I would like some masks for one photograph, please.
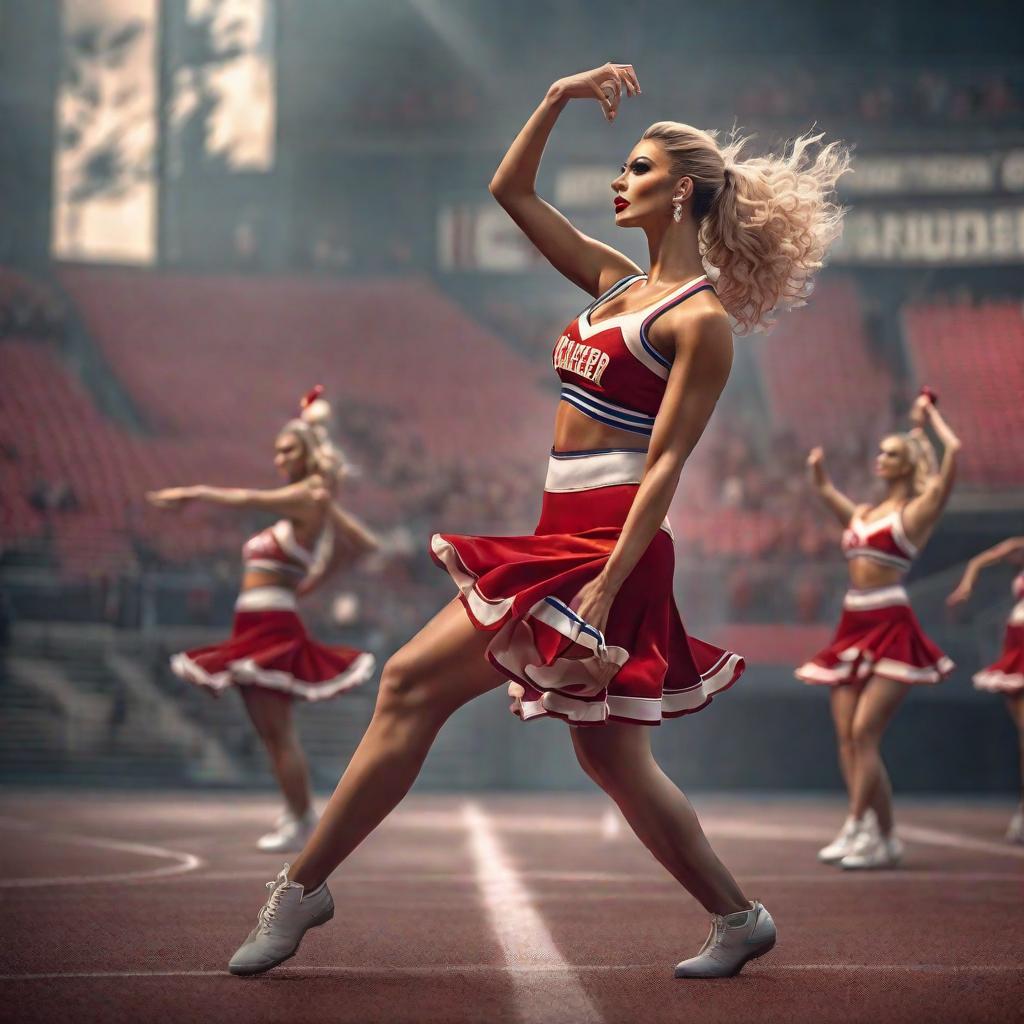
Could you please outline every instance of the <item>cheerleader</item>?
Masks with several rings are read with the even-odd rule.
[[[836,839],[818,853],[820,861],[851,869],[895,867],[902,857],[902,844],[893,833],[892,790],[880,752],[882,735],[911,686],[937,683],[951,672],[954,664],[928,638],[910,607],[901,580],[934,530],[953,488],[960,443],[939,412],[932,393],[926,388],[911,408],[912,431],[882,438],[874,469],[888,493],[879,505],[857,505],[834,487],[826,471],[822,448],[814,448],[807,459],[811,479],[823,502],[845,528],[842,543],[852,587],[845,596],[839,625],[831,644],[795,672],[805,683],[829,686],[841,771],[851,800],[849,814]],[[944,449],[940,467],[924,427],[931,425]]]
[[[216,695],[235,685],[239,686],[247,712],[267,750],[286,805],[273,830],[258,840],[258,849],[274,853],[301,848],[315,826],[307,764],[293,723],[293,700],[319,701],[337,696],[372,677],[374,656],[348,647],[319,645],[308,635],[297,613],[296,597],[316,589],[342,564],[377,547],[374,537],[332,498],[344,465],[326,430],[331,411],[318,386],[303,399],[301,416],[286,423],[275,440],[275,467],[288,484],[270,491],[203,486],[177,487],[147,493],[147,500],[159,508],[177,509],[192,501],[205,501],[240,510],[260,510],[282,517],[248,540],[242,549],[243,573],[231,637],[222,643],[175,654],[169,663],[175,675]]]
[[[1004,694],[1006,706],[1017,729],[1020,749],[1022,798],[1012,817],[1006,833],[1008,842],[1024,844],[1024,568],[1012,582],[1012,593],[1016,602],[1011,611],[1006,630],[1003,651],[999,659],[973,676],[974,687],[979,690]],[[981,569],[1005,561],[1024,567],[1024,537],[1010,538],[972,558],[968,563],[961,581],[947,599],[947,604],[953,608],[969,600]]]
[[[651,259],[646,273],[619,251],[584,235],[535,192],[541,153],[561,111],[573,100],[598,101],[608,121],[614,121],[621,96],[640,92],[632,66],[611,64],[556,81],[507,152],[489,187],[499,204],[555,268],[594,297],[554,343],[553,365],[562,387],[539,522],[533,535],[517,537],[433,536],[431,554],[457,587],[456,598],[386,663],[373,719],[304,852],[279,874],[255,928],[229,963],[234,974],[258,974],[294,954],[304,932],[334,913],[325,879],[406,795],[442,723],[468,700],[510,681],[511,710],[522,720],[560,719],[570,725],[571,742],[583,770],[615,800],[633,830],[658,860],[712,915],[711,933],[701,951],[675,968],[681,978],[730,976],[775,945],[775,925],[762,904],[749,899],[711,848],[687,799],[653,761],[647,726],[698,711],[739,679],[742,658],[687,635],[673,598],[673,542],[666,516],[685,462],[708,422],[732,365],[732,323],[745,332],[767,323],[772,310],[799,303],[840,226],[841,212],[829,197],[849,158],[836,143],[809,154],[818,137],[801,137],[787,155],[741,159],[742,140],[720,145],[713,134],[677,122],[654,123],[634,146],[610,189],[609,210],[618,226],[644,230]]]

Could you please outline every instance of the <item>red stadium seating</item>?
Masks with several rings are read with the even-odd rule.
[[[872,354],[865,331],[862,311],[853,281],[837,277],[819,284],[805,307],[782,317],[769,335],[750,339],[757,352],[769,407],[776,425],[790,429],[805,447],[836,444],[866,434],[873,436],[889,425],[893,381],[889,368]]]
[[[43,342],[23,340],[1,343],[10,396],[0,409],[0,440],[18,450],[16,458],[0,457],[0,479],[10,497],[0,514],[0,540],[8,543],[43,534],[49,518],[55,551],[63,568],[76,575],[105,573],[134,563],[133,540],[169,560],[186,561],[235,546],[243,526],[225,514],[204,507],[169,516],[144,504],[147,488],[198,481],[231,486],[273,486],[272,445],[277,430],[297,409],[297,399],[312,383],[323,382],[343,424],[353,415],[375,442],[367,449],[386,459],[400,449],[428,482],[455,466],[477,476],[521,477],[535,484],[542,476],[553,410],[537,381],[542,370],[508,349],[422,280],[352,282],[173,275],[107,269],[67,268],[61,276],[88,329],[155,436],[141,436],[105,418],[54,348]],[[355,487],[354,506],[378,522],[402,520],[408,498],[379,485],[372,465],[363,464],[366,483]],[[77,506],[46,516],[31,505],[29,494],[41,482],[69,484]]]
[[[905,337],[917,383],[930,385],[938,391],[942,410],[963,441],[962,480],[968,484],[993,488],[1012,488],[1024,486],[1024,311],[1019,303],[1002,302],[976,306],[914,306],[904,311]]]

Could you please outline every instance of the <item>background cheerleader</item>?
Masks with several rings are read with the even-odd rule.
[[[1012,582],[1012,591],[1015,601],[1007,624],[1002,655],[993,663],[973,675],[975,689],[1005,694],[1007,708],[1018,732],[1022,793],[1020,802],[1011,819],[1006,835],[1007,841],[1024,844],[1024,568]],[[970,597],[981,570],[1005,561],[1024,566],[1024,536],[1010,538],[979,554],[968,562],[962,579],[946,600],[951,607],[965,603]]]
[[[823,449],[814,448],[807,459],[811,479],[823,501],[845,528],[842,544],[849,566],[850,589],[845,596],[842,616],[831,644],[795,672],[803,682],[831,686],[831,708],[838,744],[840,766],[850,799],[849,815],[835,840],[819,852],[819,859],[849,869],[891,867],[899,863],[903,846],[893,833],[892,790],[880,752],[881,737],[911,685],[936,683],[951,672],[954,664],[929,640],[910,607],[901,580],[935,528],[953,487],[960,443],[937,409],[932,393],[925,389],[911,408],[912,431],[882,438],[874,470],[887,487],[887,497],[878,505],[857,505],[835,487],[826,472]],[[923,427],[931,425],[944,448],[941,467]]]
[[[343,646],[323,646],[310,638],[296,611],[296,595],[311,592],[343,564],[377,547],[374,536],[338,505],[333,496],[344,469],[343,458],[328,436],[330,409],[317,386],[301,401],[301,418],[286,423],[275,440],[275,467],[288,483],[279,489],[259,490],[197,486],[170,488],[148,493],[146,498],[159,508],[176,509],[191,501],[206,501],[241,510],[261,510],[282,516],[276,523],[253,536],[243,547],[244,571],[230,638],[223,643],[175,654],[170,665],[176,675],[215,694],[239,684],[248,714],[267,750],[287,806],[272,831],[259,839],[257,847],[270,853],[300,848],[315,825],[307,764],[293,723],[292,700],[316,701],[334,697],[369,679],[375,668],[373,655]]]

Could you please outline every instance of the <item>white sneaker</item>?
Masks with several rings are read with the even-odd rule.
[[[844,857],[850,853],[861,832],[866,831],[877,833],[877,819],[874,811],[869,809],[860,820],[848,816],[836,838],[817,853],[819,861],[830,864],[838,863]]]
[[[302,886],[288,879],[289,864],[285,864],[283,870],[266,887],[272,891],[258,915],[258,923],[229,961],[229,972],[236,975],[255,975],[271,969],[294,955],[305,932],[330,920],[334,913],[334,902],[325,883],[306,895]]]
[[[853,849],[838,863],[843,870],[861,870],[893,868],[899,865],[904,851],[903,843],[893,835],[886,837],[864,831],[855,843]]]
[[[748,961],[768,953],[776,944],[777,932],[773,919],[760,902],[752,901],[750,910],[723,916],[713,915],[710,935],[697,955],[678,964],[674,973],[676,978],[695,979],[730,977],[737,975]]]
[[[1011,843],[1020,844],[1024,844],[1024,804],[1018,806],[1010,820],[1006,833],[1006,840]]]
[[[256,844],[259,851],[275,853],[301,851],[316,827],[318,817],[311,807],[302,818],[296,818],[288,809],[276,820],[274,830],[260,837]]]

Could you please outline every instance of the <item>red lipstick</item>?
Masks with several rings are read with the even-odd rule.
[[[615,198],[614,203],[615,212],[620,212],[629,206],[629,202],[620,196]]]

